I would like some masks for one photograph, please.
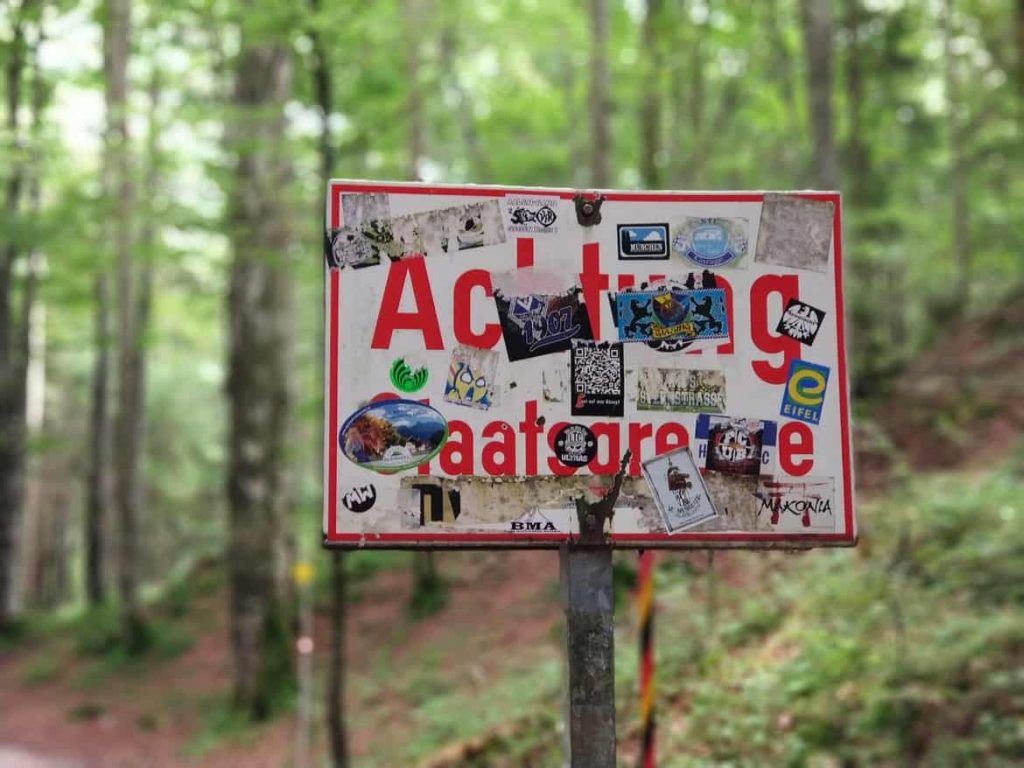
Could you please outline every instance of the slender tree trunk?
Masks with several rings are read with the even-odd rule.
[[[425,154],[425,130],[420,79],[420,40],[423,32],[419,27],[424,15],[422,5],[424,0],[401,0],[406,52],[406,74],[408,89],[405,109],[408,128],[408,177],[414,181],[420,179],[420,164]]]
[[[945,0],[943,16],[944,70],[944,81],[947,105],[947,125],[949,140],[950,163],[949,182],[951,204],[953,257],[957,272],[957,288],[965,297],[969,296],[972,279],[972,257],[969,230],[969,213],[967,195],[968,162],[966,156],[964,125],[960,113],[961,107],[957,57],[953,49],[953,40],[955,36],[954,19],[956,8],[953,0]],[[966,307],[970,302],[962,301],[961,306]]]
[[[863,54],[860,41],[861,13],[861,0],[845,0],[845,12],[844,23],[848,44],[846,62],[846,95],[848,130],[846,149],[846,174],[849,181],[849,202],[857,208],[868,205],[870,193],[871,160],[868,146],[863,137],[862,114],[864,99],[864,80],[861,62]]]
[[[106,600],[105,565],[106,555],[105,526],[104,517],[110,501],[109,483],[110,445],[109,385],[110,301],[109,274],[104,266],[98,266],[94,284],[94,358],[92,378],[88,469],[84,540],[85,589],[88,603],[96,607]]]
[[[810,126],[813,142],[812,181],[818,188],[831,190],[838,188],[838,176],[833,126],[832,81],[833,31],[831,9],[831,0],[801,0],[801,9],[807,76]]]
[[[13,31],[5,68],[6,100],[6,134],[11,161],[4,191],[5,236],[0,246],[0,632],[13,620],[15,564],[19,525],[24,493],[25,443],[25,375],[27,362],[25,349],[28,329],[20,324],[14,300],[16,279],[14,267],[24,251],[17,225],[20,219],[25,171],[23,144],[18,118],[21,105],[26,52],[25,17],[30,4],[24,4],[13,13]]]
[[[332,768],[348,768],[350,763],[345,718],[344,693],[345,669],[345,641],[347,606],[347,587],[344,551],[331,551],[330,579],[331,591],[330,639],[327,683],[325,693],[326,706],[325,711],[330,757]],[[322,23],[315,16],[321,9],[321,0],[309,0],[314,16],[313,25],[310,31],[314,61],[313,72],[313,84],[315,99],[320,110],[322,121],[319,142],[322,181],[327,182],[333,175],[335,168],[335,145],[330,122],[334,101],[331,63],[320,31]],[[321,444],[318,440],[316,453],[318,471],[323,472],[320,457]],[[323,357],[317,356],[321,370],[322,379]]]
[[[481,145],[474,114],[472,98],[463,83],[457,67],[461,43],[459,32],[462,19],[462,0],[451,0],[443,6],[443,24],[438,45],[440,70],[447,86],[455,96],[454,113],[468,162],[471,180],[475,183],[488,182],[491,173],[490,162]]]
[[[237,705],[255,719],[267,718],[285,690],[295,687],[290,636],[277,590],[279,545],[287,502],[287,442],[290,416],[289,347],[291,340],[291,280],[284,261],[290,242],[288,209],[285,194],[292,176],[286,153],[281,151],[285,138],[284,106],[291,93],[291,58],[286,42],[245,26],[249,17],[243,13],[240,50],[236,62],[234,104],[238,118],[230,127],[228,141],[237,161],[230,194],[230,231],[233,253],[228,303],[230,345],[227,388],[229,404],[229,460],[228,475],[229,519],[230,635],[233,658],[234,697]]]
[[[590,147],[591,185],[596,188],[605,188],[609,186],[611,177],[611,138],[610,121],[611,104],[609,92],[609,78],[607,54],[609,13],[607,0],[589,0],[591,32],[590,55],[590,110],[591,138]]]
[[[111,218],[116,266],[118,355],[118,407],[114,420],[114,498],[117,526],[117,577],[122,639],[129,652],[140,652],[145,642],[145,630],[138,599],[138,575],[137,528],[140,502],[139,465],[140,440],[143,421],[143,395],[140,376],[141,349],[136,320],[136,280],[134,258],[135,239],[133,235],[135,195],[127,119],[128,75],[131,40],[131,0],[107,0],[104,29],[107,123],[107,156],[109,167]]]
[[[661,72],[664,65],[660,40],[659,29],[662,23],[662,0],[647,0],[642,30],[641,55],[646,57],[645,78],[641,109],[641,155],[640,162],[641,174],[644,186],[649,189],[656,189],[662,186],[661,161],[661,133],[662,111]]]

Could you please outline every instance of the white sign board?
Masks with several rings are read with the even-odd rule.
[[[627,449],[632,453],[609,536],[620,547],[727,547],[849,545],[855,542],[850,422],[844,341],[839,194],[815,192],[648,193],[605,191],[597,225],[580,225],[572,190],[331,181],[326,210],[325,543],[345,547],[556,546],[577,535],[576,498],[597,499],[609,485]]]

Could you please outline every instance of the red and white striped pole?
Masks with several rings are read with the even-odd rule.
[[[640,749],[637,768],[655,768],[655,720],[654,703],[655,699],[654,678],[653,618],[654,609],[653,600],[654,552],[650,550],[640,551],[637,588],[639,627],[639,658],[640,662],[639,679],[640,701]]]

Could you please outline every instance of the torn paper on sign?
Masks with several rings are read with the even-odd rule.
[[[835,206],[832,201],[810,199],[788,194],[765,193],[762,206],[755,262],[822,272],[827,270],[832,237]]]

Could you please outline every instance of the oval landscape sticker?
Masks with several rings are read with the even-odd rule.
[[[338,433],[339,446],[346,457],[357,465],[380,473],[389,474],[416,467],[436,456],[448,438],[448,425],[443,415],[432,407],[412,400],[394,399],[366,405],[348,417]]]

